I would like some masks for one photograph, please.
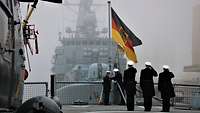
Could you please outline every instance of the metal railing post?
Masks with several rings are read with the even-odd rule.
[[[51,75],[51,81],[50,85],[51,84],[50,88],[51,90],[50,89],[51,94],[51,98],[53,98],[55,95],[55,75]]]
[[[45,86],[46,84],[46,95],[48,98],[48,90],[49,92],[48,87],[48,82],[46,82]]]

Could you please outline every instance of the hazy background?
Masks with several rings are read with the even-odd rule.
[[[139,77],[140,71],[144,66],[144,61],[150,61],[155,68],[159,74],[162,70],[162,65],[166,64],[170,66],[176,77],[175,81],[184,81],[184,79],[188,80],[193,78],[190,73],[183,72],[183,67],[186,66],[191,65],[192,61],[192,7],[200,1],[197,0],[111,0],[111,5],[117,13],[125,23],[142,41],[144,44],[135,48],[137,56],[139,61],[135,66],[138,70],[137,77]],[[39,54],[30,57],[32,71],[29,73],[29,77],[27,81],[49,81],[50,75],[52,74],[51,69],[52,65],[51,61],[54,54],[55,47],[59,45],[58,36],[58,32],[64,32],[64,28],[67,26],[73,26],[76,21],[76,13],[72,7],[67,6],[63,5],[44,2],[39,2],[37,8],[33,14],[30,23],[35,24],[39,32]],[[102,14],[97,16],[106,24],[107,20],[107,0],[93,0],[99,3],[105,4],[105,10]],[[26,8],[26,4],[21,4],[22,10],[22,17],[25,17]],[[197,73],[193,73],[194,77]]]

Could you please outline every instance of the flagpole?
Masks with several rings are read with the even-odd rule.
[[[108,35],[110,36],[108,36],[110,43],[109,48],[110,52],[108,60],[109,65],[109,69],[111,72],[111,67],[112,59],[111,54],[112,56],[112,49],[111,51],[112,47],[111,49],[112,45],[111,32],[111,20],[110,15],[111,17],[110,13],[111,5],[111,1],[106,2],[108,3]]]

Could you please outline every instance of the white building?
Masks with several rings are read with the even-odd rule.
[[[192,65],[189,66],[185,66],[184,69],[185,72],[200,72],[200,51],[199,47],[200,41],[200,5],[195,5],[193,8],[193,16],[192,31]]]

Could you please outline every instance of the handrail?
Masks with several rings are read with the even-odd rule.
[[[100,81],[70,81],[72,82],[68,81],[56,81],[56,83],[67,84],[102,84],[104,82]]]

